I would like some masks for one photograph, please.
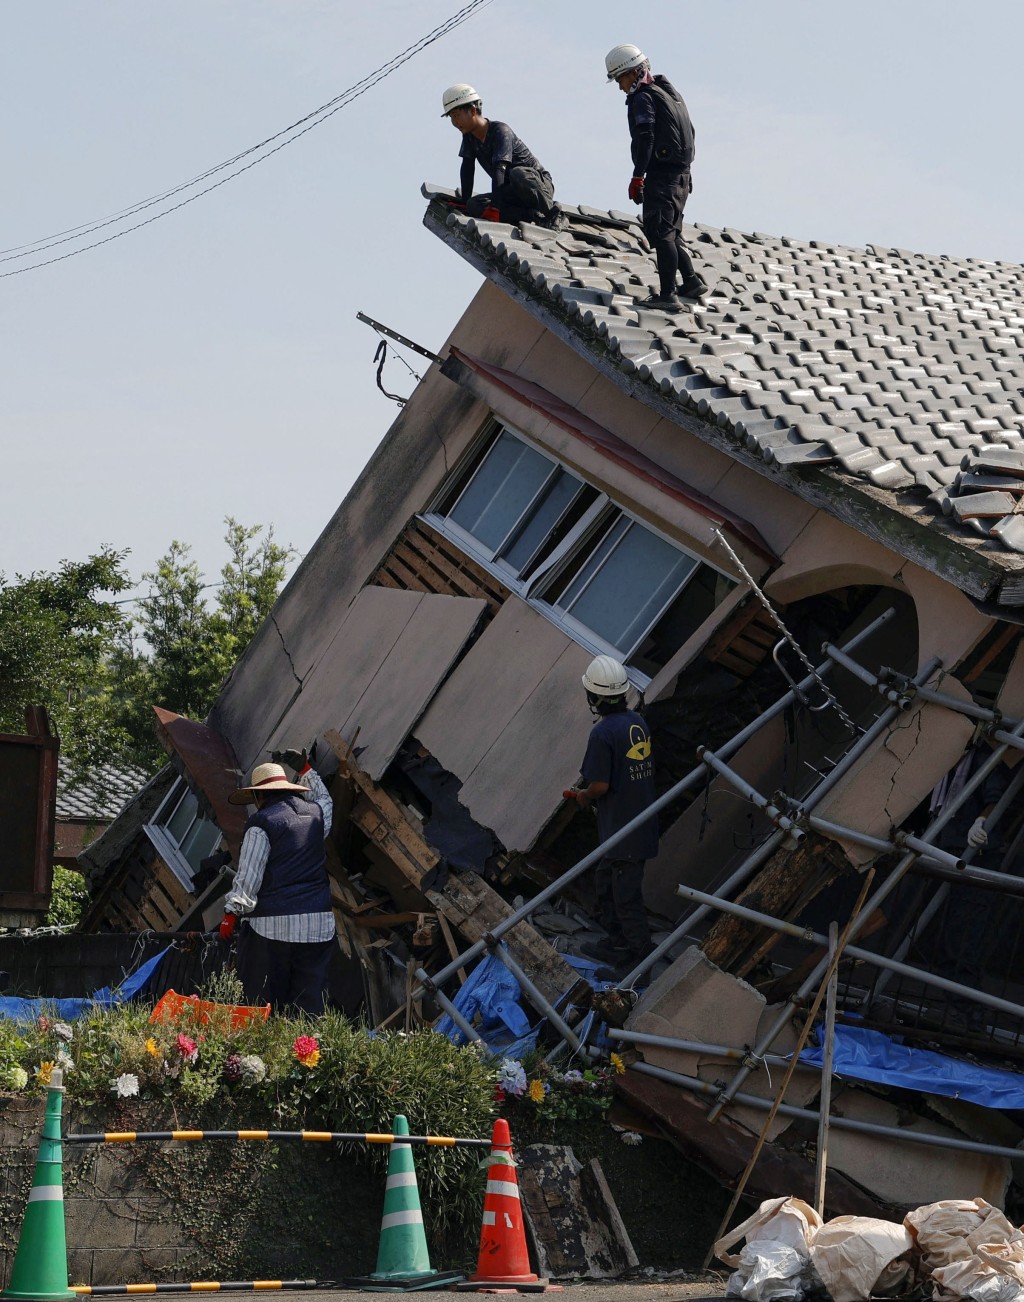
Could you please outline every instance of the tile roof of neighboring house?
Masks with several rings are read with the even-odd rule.
[[[991,583],[973,595],[1024,604],[1024,368],[1024,267],[1012,264],[949,258],[870,246],[860,249],[697,226],[684,228],[687,247],[710,288],[703,302],[676,314],[642,309],[634,301],[658,289],[654,260],[638,222],[629,214],[568,207],[569,228],[559,233],[537,226],[483,222],[446,208],[451,191],[423,186],[430,203],[424,223],[569,339],[635,392],[638,384],[720,434],[714,435],[736,455],[783,471],[827,467],[832,480],[862,487],[873,500],[927,525],[931,534],[986,560]]]
[[[61,757],[59,761],[56,812],[57,819],[94,819],[101,822],[111,822],[123,807],[149,780],[149,774],[143,769],[130,766],[100,765],[93,767],[86,776],[75,774],[69,761]]]

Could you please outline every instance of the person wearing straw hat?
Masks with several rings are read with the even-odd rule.
[[[324,843],[332,827],[333,802],[318,773],[311,767],[306,751],[274,752],[274,762],[257,765],[248,784],[229,795],[230,804],[256,805],[246,824],[235,878],[225,900],[225,913],[219,929],[222,939],[232,940],[239,919],[236,966],[248,1004],[271,1004],[275,1011],[298,1010],[317,1016],[324,1011],[329,967],[334,946],[335,928]],[[296,770],[298,782],[289,781],[281,759]]]

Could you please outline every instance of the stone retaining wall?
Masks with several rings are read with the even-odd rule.
[[[374,1267],[384,1192],[383,1176],[327,1144],[203,1144],[64,1145],[64,1193],[70,1283],[95,1285],[209,1278],[328,1278],[369,1273]],[[0,1095],[0,1281],[8,1282],[36,1160],[45,1101]],[[184,1124],[161,1105],[140,1103],[103,1115],[66,1108],[64,1133],[113,1129],[169,1129]]]

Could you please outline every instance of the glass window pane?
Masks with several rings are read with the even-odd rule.
[[[628,654],[654,621],[688,574],[695,568],[698,562],[636,523],[627,520],[627,526],[616,546],[610,534],[589,564],[580,574],[561,603],[573,617],[624,654]],[[598,570],[599,552],[608,557]]]
[[[704,622],[735,585],[734,581],[705,564],[701,564],[696,572],[631,656],[630,663],[652,679],[669,659]]]
[[[542,496],[528,521],[514,541],[502,554],[502,558],[519,574],[546,540],[582,485],[578,479],[564,471],[559,471],[557,477]]]
[[[198,817],[179,847],[194,872],[198,871],[200,860],[212,851],[222,836],[217,825]]]
[[[198,809],[198,803],[196,797],[187,789],[166,823],[166,831],[176,843],[180,844],[196,816]]]
[[[618,514],[613,524],[607,531],[590,556],[583,561],[573,579],[568,583],[555,603],[563,609],[569,610],[600,565],[627,531],[631,522],[625,516]]]
[[[493,552],[502,543],[554,469],[550,461],[503,430],[448,517]]]

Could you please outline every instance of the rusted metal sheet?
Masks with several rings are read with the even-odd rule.
[[[228,796],[241,784],[238,762],[229,743],[210,727],[161,708],[154,706],[160,740],[169,754],[180,759],[191,782],[207,800],[235,861],[237,863],[247,815],[244,807],[228,804]]]
[[[49,907],[52,875],[59,740],[52,732],[46,710],[42,707],[26,707],[26,735],[0,734],[0,822],[4,830],[4,846],[0,864],[0,913],[44,913]]]

